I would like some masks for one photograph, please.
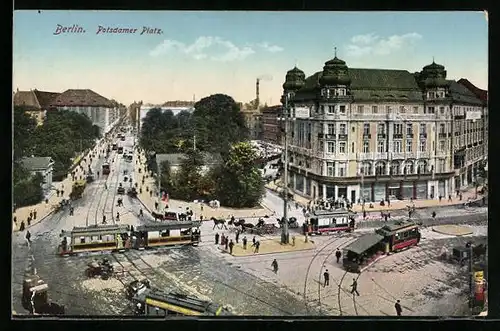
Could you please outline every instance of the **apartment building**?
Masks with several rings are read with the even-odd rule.
[[[445,197],[473,181],[479,160],[485,156],[483,146],[486,127],[481,119],[485,107],[474,94],[455,81],[447,80],[445,67],[435,63],[425,66],[421,72],[414,73],[404,70],[348,68],[347,64],[336,57],[326,62],[322,70],[308,77],[296,67],[286,73],[282,103],[287,95],[291,119],[288,139],[289,143],[289,185],[297,193],[310,198],[346,198],[352,201],[364,200],[378,202],[384,199],[425,199]]]

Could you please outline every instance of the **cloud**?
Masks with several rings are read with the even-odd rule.
[[[351,56],[359,57],[369,55],[387,55],[413,45],[423,37],[415,32],[399,35],[394,35],[387,38],[383,38],[373,33],[353,36],[350,41],[350,44],[346,46],[347,53]]]
[[[255,53],[255,50],[250,46],[242,46],[240,47],[229,41],[219,37],[203,36],[198,38],[191,44],[186,44],[176,40],[165,40],[149,52],[151,56],[155,57],[172,52],[176,52],[184,54],[193,58],[193,59],[200,60],[209,58],[210,60],[222,62],[226,62],[242,60]]]
[[[276,45],[272,45],[267,42],[263,42],[256,45],[261,48],[271,53],[275,53],[280,52],[284,50],[285,49],[281,47]]]

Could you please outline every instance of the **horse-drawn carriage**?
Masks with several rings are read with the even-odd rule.
[[[264,223],[260,225],[259,224],[251,229],[250,232],[250,233],[260,235],[273,235],[277,233],[278,227],[274,224]]]
[[[87,182],[84,180],[79,180],[75,181],[72,187],[72,190],[70,194],[70,198],[71,200],[75,200],[81,198],[86,187]]]
[[[64,209],[65,207],[69,205],[69,200],[65,199],[64,199],[59,202],[59,203],[52,205],[52,207],[54,210],[54,212],[59,212],[59,211]]]
[[[127,195],[133,198],[136,198],[138,194],[138,193],[135,187],[132,187],[127,190]]]
[[[299,226],[299,224],[296,218],[294,217],[290,217],[288,220],[288,227],[291,228],[298,228]],[[277,221],[281,228],[282,225],[283,227],[284,219],[284,218],[279,219],[278,217],[277,220]]]
[[[265,223],[264,218],[260,218],[257,224],[255,225],[251,223],[246,223],[246,219],[241,219],[237,220],[233,219],[229,220],[228,223],[231,227],[230,229],[237,229],[244,233],[248,231],[249,233],[254,234],[262,235],[269,234],[275,234],[278,228],[275,224],[271,224]],[[221,219],[217,219],[212,217],[211,219],[214,223],[214,228],[223,226],[227,228],[225,224],[227,220]]]

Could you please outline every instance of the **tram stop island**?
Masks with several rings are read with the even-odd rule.
[[[241,241],[233,246],[233,256],[238,257],[257,255],[270,254],[292,252],[308,250],[314,249],[315,247],[314,240],[313,242],[309,236],[308,241],[309,242],[305,242],[305,236],[299,235],[295,235],[295,245],[291,244],[293,243],[292,237],[290,237],[290,244],[281,244],[280,238],[276,238],[261,240],[257,239],[260,243],[259,251],[255,254],[255,247],[252,247],[252,242],[250,237],[246,249],[243,249],[243,245]]]

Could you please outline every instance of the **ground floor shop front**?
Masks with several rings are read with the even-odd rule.
[[[454,191],[454,181],[452,178],[439,180],[398,180],[372,181],[361,182],[349,185],[326,183],[295,173],[290,173],[289,186],[297,194],[312,199],[347,199],[352,202],[364,201],[367,202],[379,202],[383,200],[438,199],[441,197],[446,200]]]

